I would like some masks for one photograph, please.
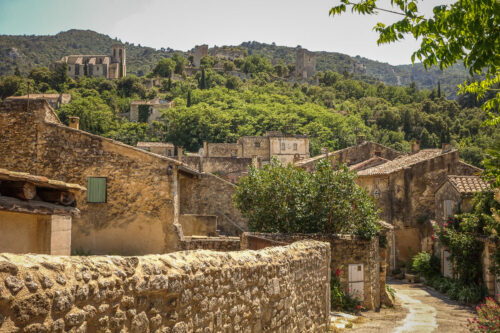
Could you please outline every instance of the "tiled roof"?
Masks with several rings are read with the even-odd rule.
[[[167,148],[174,147],[174,144],[170,143],[154,142],[138,142],[137,145],[137,147],[160,147]]]
[[[390,161],[386,159],[378,156],[374,156],[374,157],[356,164],[349,166],[350,171],[351,170],[360,170],[360,171],[368,168],[383,164]]]
[[[383,164],[370,168],[358,172],[359,176],[379,175],[386,174],[390,174],[423,161],[432,159],[437,157],[443,153],[441,149],[424,149],[415,154],[402,156]]]
[[[484,181],[481,177],[475,176],[467,176],[451,175],[447,176],[448,181],[452,184],[459,193],[464,194],[472,194],[476,192],[480,192],[490,190],[490,187],[488,183]]]
[[[61,181],[56,180],[52,180],[42,176],[37,176],[22,172],[8,171],[10,170],[2,169],[0,167],[0,180],[15,181],[24,181],[32,183],[37,186],[45,188],[50,188],[62,190],[72,190],[85,191],[86,188],[77,184],[66,183]]]

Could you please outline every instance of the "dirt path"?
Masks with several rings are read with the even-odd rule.
[[[390,284],[396,291],[396,305],[394,309],[381,309],[379,313],[373,312],[368,312],[364,314],[364,322],[356,325],[351,332],[368,333],[417,333],[446,332],[455,333],[468,332],[466,326],[467,318],[471,318],[475,315],[471,308],[463,306],[428,288],[421,284],[407,284],[396,282]]]

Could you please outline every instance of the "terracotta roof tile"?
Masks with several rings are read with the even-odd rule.
[[[424,149],[415,154],[409,155],[401,156],[393,160],[386,163],[363,170],[358,172],[358,175],[362,176],[366,176],[382,174],[390,174],[405,168],[421,162],[435,158],[442,154],[443,154],[441,149]]]
[[[491,189],[489,184],[480,177],[476,176],[468,176],[448,175],[447,178],[459,193],[464,194],[472,194],[478,192],[486,191]]]

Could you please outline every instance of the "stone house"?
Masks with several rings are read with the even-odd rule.
[[[82,215],[73,221],[72,248],[96,254],[115,254],[132,255],[168,252],[183,248],[184,235],[178,219],[181,214],[213,215],[218,216],[218,229],[224,230],[224,225],[228,223],[227,229],[246,228],[246,221],[234,207],[230,198],[235,189],[233,185],[209,173],[200,173],[175,159],[145,151],[122,143],[82,131],[73,123],[74,128],[67,127],[61,123],[50,106],[43,100],[17,100],[0,103],[0,157],[0,167],[38,175],[43,175],[65,182],[87,184],[87,195],[80,193],[75,196]]]
[[[201,59],[206,56],[208,56],[208,45],[204,44],[202,45],[196,45],[194,49],[193,60],[193,64],[195,68],[199,68],[201,63]]]
[[[64,63],[67,64],[68,75],[74,79],[85,76],[94,77],[98,77],[102,76],[108,79],[117,79],[126,76],[126,49],[124,45],[118,44],[114,44],[112,47],[112,55],[73,55],[65,56],[59,61],[54,64],[54,67]]]
[[[169,157],[171,157],[175,156],[175,148],[174,144],[170,143],[154,142],[138,142],[136,146],[137,148],[157,154]]]
[[[491,190],[489,184],[478,176],[470,176],[448,175],[435,192],[435,205],[436,209],[433,222],[442,229],[445,222],[456,214],[470,212],[472,208],[472,200],[475,193]],[[489,272],[490,262],[489,258],[495,245],[489,241],[490,240],[484,237],[480,239],[484,242],[485,246],[482,257],[484,270],[484,280],[490,291],[494,291],[495,285],[494,276]],[[450,255],[449,251],[437,242],[430,242],[434,245],[431,248],[436,256],[440,258],[441,264],[441,273],[448,278],[453,276],[452,262],[448,258]]]
[[[161,113],[160,110],[170,108],[174,106],[174,101],[168,101],[158,98],[147,101],[135,101],[131,102],[130,108],[129,119],[132,122],[146,122],[150,124],[154,121],[158,121],[161,117]]]
[[[7,100],[18,99],[42,99],[46,100],[53,109],[58,109],[61,105],[70,103],[71,101],[71,95],[69,94],[64,94],[60,93],[62,94],[34,94],[19,96],[11,96],[6,99]]]
[[[400,261],[405,262],[414,254],[422,250],[432,233],[432,229],[427,226],[429,220],[434,218],[436,209],[435,192],[447,175],[456,174],[472,175],[479,170],[460,161],[457,150],[452,150],[448,145],[444,145],[442,149],[428,149],[420,150],[418,144],[414,144],[412,154],[400,156],[382,164],[358,171],[357,184],[364,188],[377,199],[377,203],[381,211],[381,219],[394,226],[395,244],[392,257]],[[396,266],[396,262],[390,262],[391,268]]]
[[[70,255],[71,246],[72,217],[79,217],[80,211],[76,208],[75,195],[86,190],[85,188],[76,184],[70,184],[24,173],[0,169],[0,252],[19,253],[35,253],[57,255]]]

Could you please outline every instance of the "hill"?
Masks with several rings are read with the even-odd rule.
[[[65,55],[74,54],[110,54],[111,45],[120,41],[103,34],[88,30],[71,30],[51,36],[18,36],[0,35],[0,76],[13,74],[17,66],[22,73],[26,73],[32,68],[38,66],[48,66]],[[390,85],[400,85],[405,86],[414,81],[419,88],[435,88],[440,80],[442,89],[449,98],[454,98],[457,90],[456,86],[467,78],[467,74],[461,65],[457,65],[443,72],[437,69],[426,71],[421,64],[394,66],[360,57],[351,57],[344,54],[332,52],[315,52],[317,59],[317,71],[323,71],[330,70],[341,73],[349,73],[355,78],[370,82],[378,80]],[[149,72],[160,58],[172,55],[174,51],[170,48],[157,50],[153,48],[127,43],[127,68],[129,73],[141,76]],[[266,56],[276,63],[280,59],[287,63],[294,63],[296,48],[280,46],[255,42],[245,42],[238,46],[245,49],[249,55],[254,54]]]

